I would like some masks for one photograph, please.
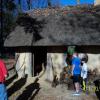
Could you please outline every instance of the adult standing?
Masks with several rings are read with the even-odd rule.
[[[3,60],[0,59],[0,100],[8,100],[6,88],[4,84],[5,80],[5,79],[7,76],[7,70]]]
[[[77,53],[75,53],[73,54],[72,63],[72,71],[73,79],[75,87],[75,91],[76,90],[74,94],[75,95],[81,95],[79,94],[80,86],[80,76],[81,72],[81,68],[80,64],[81,66],[81,62],[80,58],[79,58]]]

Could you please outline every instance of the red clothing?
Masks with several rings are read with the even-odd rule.
[[[0,60],[0,82],[4,82],[5,81],[5,77],[7,74],[7,70],[5,64],[3,60]]]

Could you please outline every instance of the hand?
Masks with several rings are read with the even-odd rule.
[[[9,72],[6,76],[5,74],[5,78],[9,77]]]
[[[6,79],[7,77],[7,75],[3,75],[5,76]]]

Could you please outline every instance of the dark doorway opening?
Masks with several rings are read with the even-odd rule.
[[[34,54],[34,76],[38,75],[42,70],[42,66],[43,62],[45,67],[46,64],[47,59],[46,61],[47,58],[47,49],[45,48],[39,48],[39,47],[35,49]]]

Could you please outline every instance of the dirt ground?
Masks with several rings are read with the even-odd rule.
[[[9,100],[89,100],[87,99],[94,100],[98,100],[95,94],[96,93],[87,93],[89,94],[81,92],[80,96],[73,96],[73,94],[74,90],[68,90],[66,85],[59,85],[55,88],[53,88],[51,87],[51,83],[48,82],[43,80],[44,79],[39,79],[39,80],[36,78],[27,78],[29,79],[24,78],[22,79],[17,80],[19,79],[17,79],[12,82],[12,83],[7,86],[7,88]]]

